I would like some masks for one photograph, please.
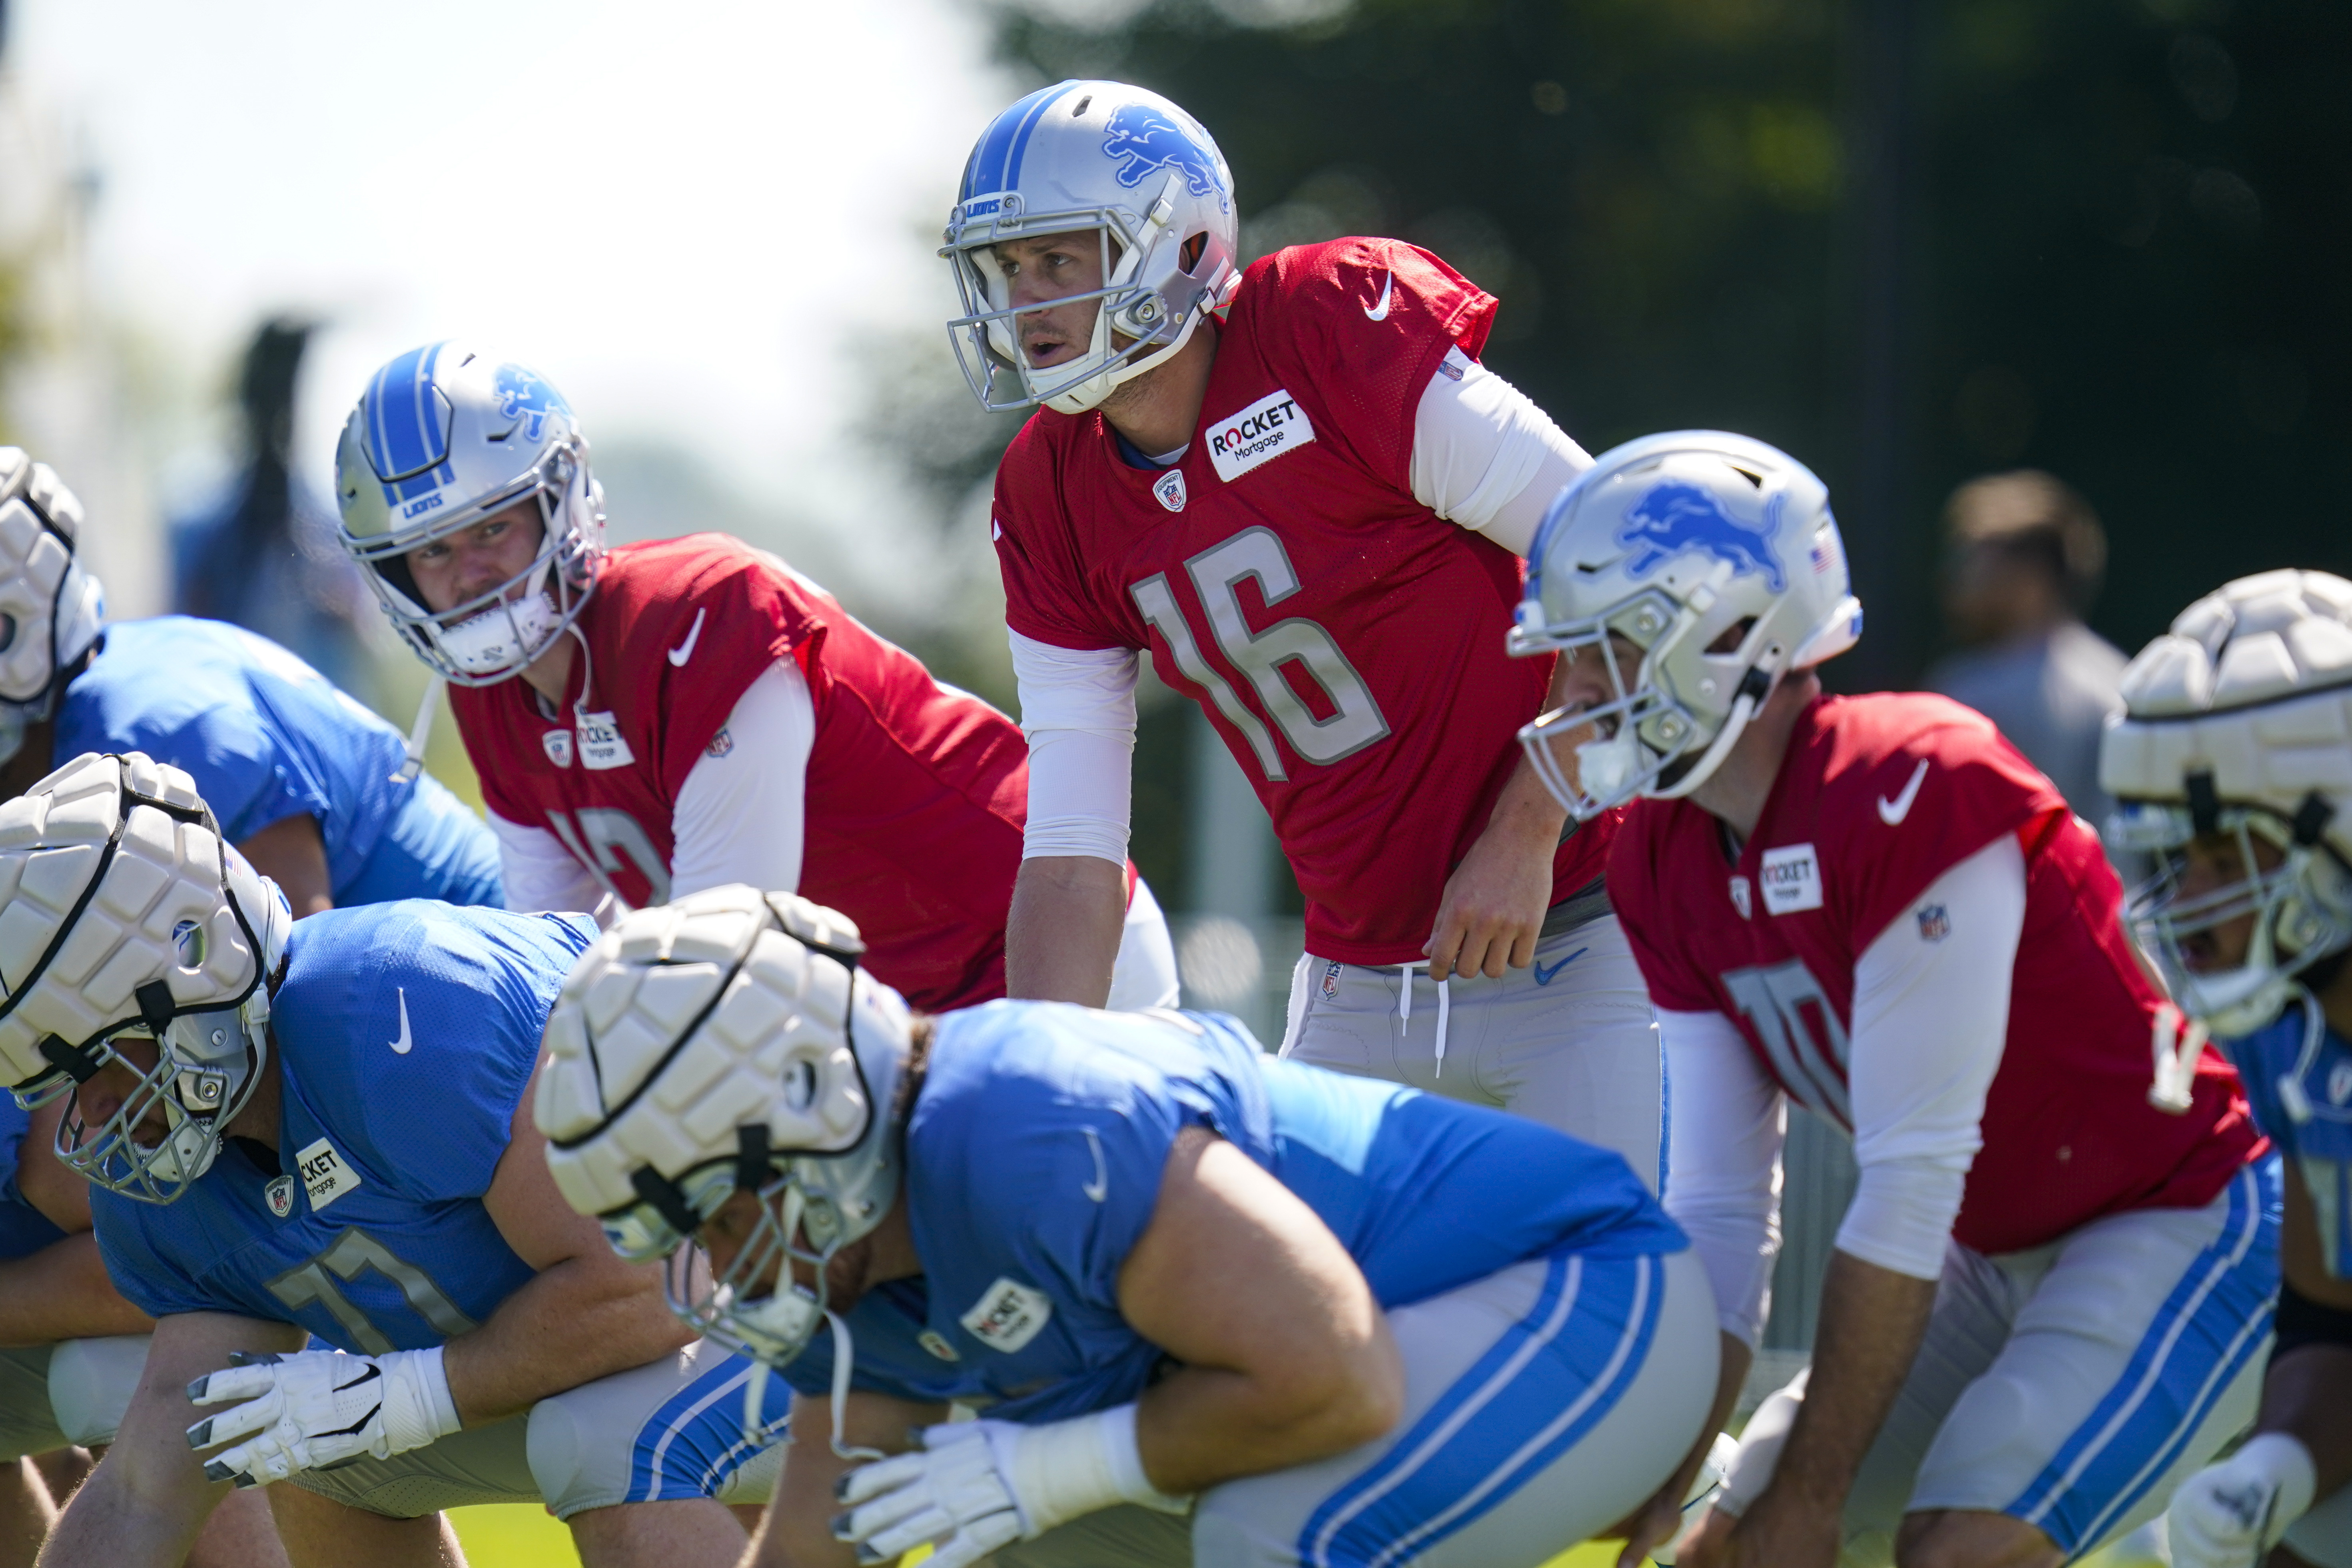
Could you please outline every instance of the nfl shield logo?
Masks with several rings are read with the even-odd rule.
[[[1951,926],[1947,907],[1938,903],[1922,906],[1916,913],[1921,940],[1930,942],[1939,942],[1950,934]]]
[[[294,1180],[291,1175],[282,1175],[268,1183],[265,1190],[266,1200],[274,1217],[284,1219],[290,1215],[293,1207]]]
[[[573,736],[569,729],[544,731],[542,738],[543,745],[550,761],[559,768],[570,768],[573,760]]]
[[[1171,469],[1164,473],[1152,486],[1153,493],[1165,509],[1172,512],[1180,512],[1185,508],[1188,499],[1184,479],[1181,469]]]
[[[1319,987],[1327,1000],[1336,999],[1339,978],[1342,966],[1339,962],[1328,962]]]
[[[1751,889],[1748,879],[1743,876],[1734,876],[1729,879],[1729,892],[1731,900],[1742,920],[1751,920]]]

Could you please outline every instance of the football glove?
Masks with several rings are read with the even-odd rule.
[[[1125,1501],[1181,1513],[1190,1502],[1160,1494],[1143,1474],[1135,1436],[1135,1405],[1129,1405],[1078,1418],[1034,1427],[992,1420],[936,1426],[923,1432],[925,1449],[848,1470],[835,1485],[836,1500],[850,1507],[832,1521],[835,1539],[856,1545],[861,1563],[882,1563],[924,1543],[933,1545],[932,1568],[964,1568],[1013,1541],[1033,1539],[1073,1518]]]
[[[2313,1460],[2302,1443],[2287,1434],[2273,1432],[2258,1434],[2227,1461],[2206,1468],[2183,1483],[2174,1496],[2168,1511],[2168,1532],[2175,1568],[2257,1568],[2266,1552],[2311,1505],[2316,1479]]]
[[[236,1404],[188,1427],[189,1445],[197,1450],[234,1443],[205,1460],[206,1479],[244,1487],[283,1480],[301,1471],[328,1468],[368,1455],[381,1459],[424,1446],[461,1426],[443,1367],[442,1347],[363,1355],[333,1351],[308,1351],[289,1355],[234,1353],[229,1368],[196,1379],[188,1385],[188,1398],[195,1405]]]

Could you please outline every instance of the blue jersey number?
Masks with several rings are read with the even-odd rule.
[[[404,1260],[362,1228],[345,1228],[330,1247],[309,1261],[268,1281],[268,1289],[291,1311],[315,1304],[323,1306],[362,1352],[379,1354],[394,1352],[396,1347],[335,1284],[336,1278],[349,1283],[371,1268],[399,1287],[409,1307],[446,1340],[477,1327],[423,1269]]]

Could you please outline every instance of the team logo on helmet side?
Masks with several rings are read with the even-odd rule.
[[[1163,168],[1181,173],[1192,195],[1202,197],[1216,195],[1222,211],[1228,207],[1227,196],[1213,159],[1172,119],[1148,104],[1131,104],[1121,107],[1108,119],[1102,152],[1121,164],[1114,174],[1121,185],[1134,188],[1150,173]]]
[[[1771,496],[1760,522],[1748,523],[1728,514],[1706,488],[1671,479],[1654,488],[1627,512],[1615,535],[1616,542],[1636,551],[1625,568],[1632,577],[1646,576],[1665,562],[1688,550],[1697,550],[1732,563],[1735,574],[1764,576],[1774,594],[1786,591],[1786,575],[1769,543],[1780,524],[1784,496]]]
[[[536,445],[544,438],[546,417],[551,413],[570,417],[572,410],[557,390],[522,365],[501,364],[495,374],[493,387],[501,417],[522,422],[526,440]]]

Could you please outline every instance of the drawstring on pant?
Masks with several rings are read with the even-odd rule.
[[[1437,982],[1438,1008],[1435,1033],[1435,1070],[1433,1077],[1441,1077],[1447,1047],[1451,975]],[[1414,970],[1427,968],[1428,960],[1400,963],[1401,980],[1399,1016],[1401,1022],[1409,1025]]]

